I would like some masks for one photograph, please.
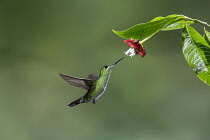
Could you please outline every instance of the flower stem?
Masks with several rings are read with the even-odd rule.
[[[207,23],[197,19],[193,19],[188,17],[185,17],[185,20],[193,21],[193,22],[202,24],[203,25],[210,28],[210,25]]]
[[[138,42],[141,44],[142,44],[152,37],[154,34],[157,34],[155,33],[147,37],[140,41]]]

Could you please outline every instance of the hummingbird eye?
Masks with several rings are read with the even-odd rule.
[[[105,69],[109,68],[107,67],[109,66],[104,66]]]

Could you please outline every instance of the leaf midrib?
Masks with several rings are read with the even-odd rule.
[[[205,62],[201,56],[202,55],[196,46],[196,45],[193,39],[192,38],[191,34],[190,34],[188,29],[186,25],[186,27],[187,31],[191,41],[192,42],[194,47],[195,47],[196,51],[199,55],[200,59],[201,58],[203,65],[204,63],[205,69],[207,66]],[[197,67],[199,67],[198,65]],[[203,72],[203,69],[202,70]]]

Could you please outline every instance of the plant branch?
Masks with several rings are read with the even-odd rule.
[[[193,22],[202,24],[203,25],[210,28],[210,25],[207,23],[197,19],[193,19],[188,17],[185,17],[185,20],[193,21]]]

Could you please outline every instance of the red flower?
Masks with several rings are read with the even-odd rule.
[[[126,53],[125,51],[125,54],[131,56],[131,57],[138,54],[142,57],[144,57],[146,54],[146,50],[144,50],[142,45],[137,41],[133,39],[127,39],[129,40],[124,40],[124,43],[128,44],[130,48]]]

